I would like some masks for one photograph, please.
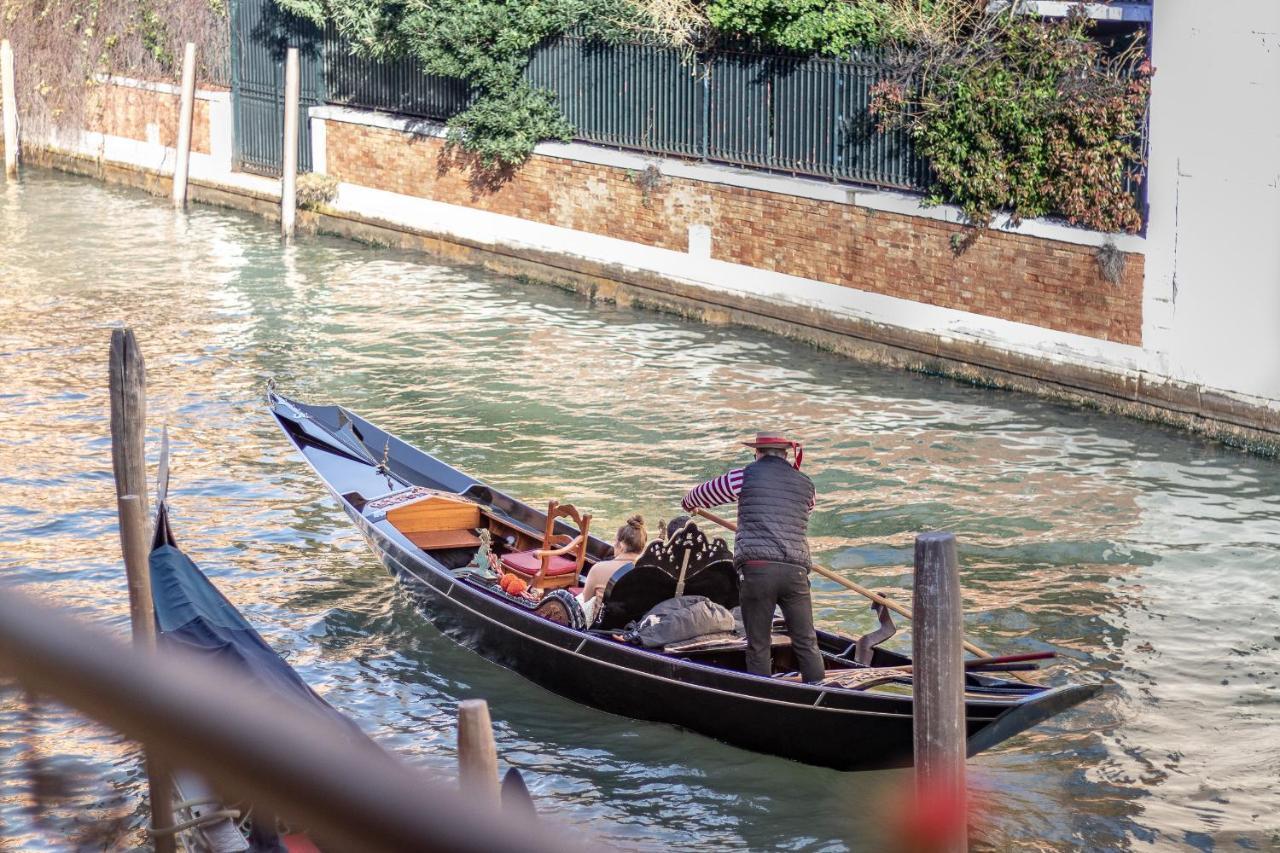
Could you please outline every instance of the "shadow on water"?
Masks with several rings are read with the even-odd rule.
[[[801,436],[820,497],[811,532],[815,554],[838,570],[908,601],[911,539],[922,529],[951,529],[960,537],[969,635],[1000,653],[1054,648],[1062,657],[1048,679],[1104,682],[1104,695],[971,762],[984,813],[976,839],[990,849],[1263,848],[1280,844],[1273,789],[1280,772],[1280,466],[1164,429],[944,380],[868,367],[757,332],[697,325],[655,313],[588,304],[574,295],[416,256],[317,237],[284,247],[264,222],[202,207],[182,217],[148,196],[33,170],[0,193],[0,479],[0,572],[123,632],[128,615],[114,534],[105,393],[106,325],[122,321],[136,327],[148,361],[152,428],[168,423],[174,442],[173,506],[178,537],[219,586],[329,700],[414,762],[453,774],[453,710],[464,697],[491,701],[503,761],[523,768],[542,811],[627,846],[879,850],[882,817],[903,773],[838,774],[743,752],[673,728],[601,714],[564,701],[453,645],[407,602],[267,419],[260,399],[267,375],[301,398],[340,402],[454,464],[532,501],[569,496],[608,526],[639,510],[653,524],[674,514],[684,488],[743,459],[737,437],[775,423]],[[91,770],[105,791],[71,797],[65,811],[88,810],[96,795],[134,804],[143,790],[131,752],[117,740],[58,712],[40,721],[44,750]],[[0,740],[0,822],[29,849],[56,848],[23,811],[25,777],[18,744]],[[873,625],[863,604],[822,579],[814,585],[818,621],[855,632]],[[20,708],[0,703],[0,731],[13,731]]]

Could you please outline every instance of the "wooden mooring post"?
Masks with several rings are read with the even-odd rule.
[[[290,47],[287,51],[285,73],[285,95],[284,102],[281,201],[281,228],[283,237],[290,239],[294,236],[296,217],[296,184],[298,164],[298,118],[300,94],[300,70],[298,48]]]
[[[186,42],[183,63],[180,110],[178,129],[176,157],[172,191],[172,197],[175,207],[182,208],[186,205],[193,118],[196,75],[196,47],[194,43]]]
[[[3,111],[3,139],[6,177],[16,177],[18,172],[19,152],[17,104],[15,86],[14,54],[10,42],[6,39],[0,42],[0,87],[3,99],[0,107]]]
[[[964,704],[963,623],[955,536],[949,532],[919,534],[915,542],[915,575],[913,597],[914,762],[917,818],[943,831],[929,848],[937,853],[962,853],[967,850],[966,789],[965,777],[966,733]]]
[[[113,469],[115,475],[120,536],[128,584],[133,644],[145,654],[155,653],[156,639],[149,564],[149,536],[145,452],[145,365],[132,329],[113,329],[110,348],[109,377]],[[146,763],[153,828],[168,828],[174,825],[172,784],[167,769],[148,756]],[[172,834],[154,836],[155,853],[174,853],[177,844]]]
[[[500,798],[496,745],[492,730],[492,724],[487,702],[481,698],[461,701],[458,710],[458,745],[459,781],[462,791],[470,798],[489,806],[497,806]]]

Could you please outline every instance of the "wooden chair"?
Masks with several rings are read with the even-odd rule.
[[[576,586],[585,561],[588,544],[588,533],[591,515],[579,513],[573,505],[551,500],[549,504],[542,542],[539,548],[518,552],[504,554],[499,558],[504,571],[513,573],[525,580],[531,589],[551,590]],[[577,536],[555,533],[556,518],[570,518],[578,527]]]

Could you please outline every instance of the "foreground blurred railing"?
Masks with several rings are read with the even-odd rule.
[[[57,700],[139,742],[170,767],[196,771],[230,801],[241,800],[307,830],[312,837],[334,849],[370,851],[563,851],[583,848],[542,824],[506,816],[486,802],[461,794],[381,750],[355,739],[334,721],[284,697],[249,689],[237,674],[204,658],[171,649],[152,656],[135,650],[120,639],[87,626],[10,589],[0,588],[0,675],[14,678],[28,691]]]

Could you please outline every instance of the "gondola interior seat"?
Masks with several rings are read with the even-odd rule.
[[[546,590],[576,587],[586,559],[591,514],[582,514],[571,504],[563,504],[553,500],[549,502],[542,539],[539,548],[505,553],[499,556],[503,571],[515,574],[527,582],[530,588]],[[555,531],[557,518],[570,518],[579,528],[575,536]]]
[[[424,550],[475,548],[481,543],[475,531],[480,526],[480,509],[475,503],[452,496],[424,489],[407,490],[402,496],[407,499],[387,510],[386,519],[415,545]],[[401,496],[390,496],[391,501]]]
[[[738,576],[733,566],[732,553],[722,538],[709,538],[690,522],[669,540],[651,542],[634,564],[615,573],[606,586],[600,618],[594,627],[603,630],[620,630],[641,617],[659,603],[679,595],[701,595],[731,610],[739,605]]]

